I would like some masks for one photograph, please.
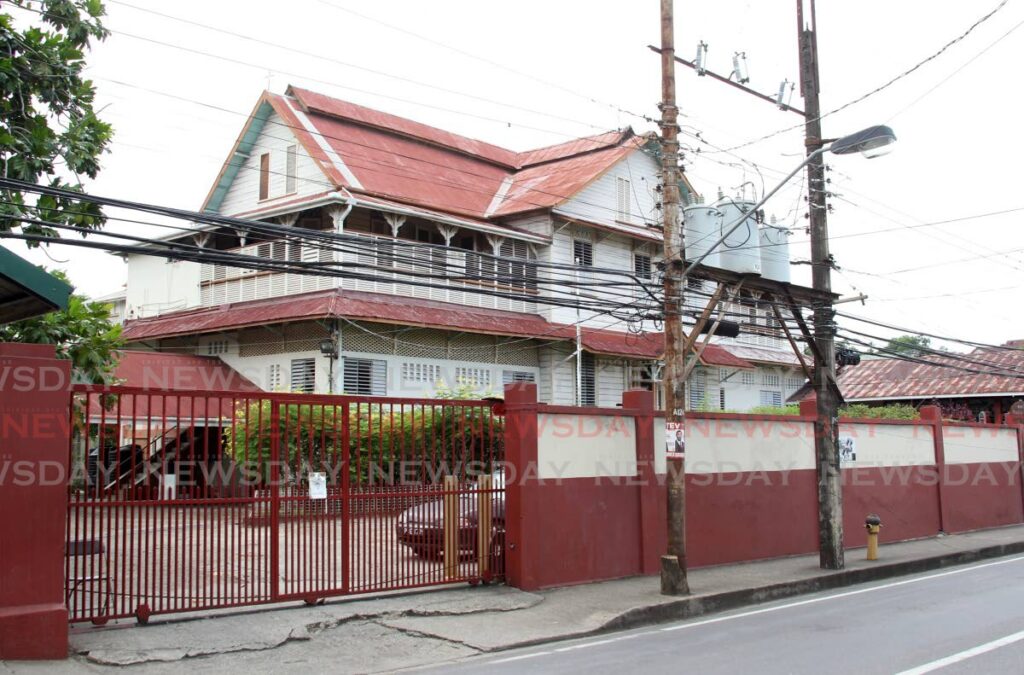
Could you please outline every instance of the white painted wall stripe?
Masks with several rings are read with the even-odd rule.
[[[538,476],[542,479],[556,479],[635,476],[637,472],[635,441],[635,423],[633,417],[591,415],[538,414]]]
[[[359,189],[363,188],[362,184],[351,171],[340,156],[330,145],[319,131],[315,127],[303,111],[296,107],[290,98],[285,98],[286,103],[306,130],[310,133],[314,140],[327,156],[335,167],[352,187]]]
[[[943,426],[945,458],[947,464],[962,464],[992,462],[1017,462],[1018,456],[1016,430],[1011,428],[948,426]]]

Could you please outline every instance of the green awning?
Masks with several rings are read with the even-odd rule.
[[[57,310],[67,309],[72,287],[54,276],[5,248],[0,247],[0,324],[4,324]]]

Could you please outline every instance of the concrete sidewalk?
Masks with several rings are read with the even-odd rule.
[[[66,662],[0,662],[0,672],[106,672],[131,664],[133,672],[215,672],[247,670],[253,672],[381,672],[452,660],[483,653],[716,612],[740,606],[1001,556],[1024,552],[1024,525],[908,542],[883,545],[879,562],[866,562],[863,549],[847,551],[847,569],[836,572],[820,571],[816,555],[697,569],[690,572],[691,595],[684,598],[661,596],[657,577],[633,578],[527,593],[501,586],[471,588],[463,586],[426,592],[366,599],[348,599],[314,607],[280,606],[192,619],[156,619],[147,627],[128,621],[100,628],[76,627],[72,633],[73,658]]]

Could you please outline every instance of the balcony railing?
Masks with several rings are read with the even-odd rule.
[[[366,243],[336,252],[308,242],[285,240],[255,244],[239,248],[235,252],[281,262],[336,263],[339,269],[363,278],[320,276],[227,267],[217,264],[203,264],[201,274],[201,303],[205,306],[285,296],[333,288],[338,288],[455,303],[468,306],[522,312],[536,312],[536,303],[520,297],[537,294],[536,269],[528,260],[495,258],[460,249],[418,248],[402,245],[394,239],[366,236]]]

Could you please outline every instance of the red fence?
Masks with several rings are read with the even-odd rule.
[[[487,402],[392,399],[282,394],[166,393],[121,387],[99,390],[77,387],[73,396],[66,567],[66,597],[71,620],[102,622],[110,618],[188,611],[299,599],[311,602],[328,596],[390,590],[463,581],[485,581],[503,574],[504,482],[498,469],[503,447],[503,419]]]
[[[648,392],[626,391],[621,409],[573,409],[537,404],[535,384],[506,391],[506,438],[510,493],[507,526],[509,584],[526,590],[657,572],[666,544],[665,430]],[[1017,419],[1002,425],[947,425],[926,407],[920,421],[841,420],[840,437],[852,441],[842,464],[845,546],[865,545],[864,518],[871,512],[882,516],[882,543],[1024,522],[1024,428]],[[813,418],[695,412],[686,416],[686,529],[688,564],[695,567],[816,552],[817,548],[817,489]]]

